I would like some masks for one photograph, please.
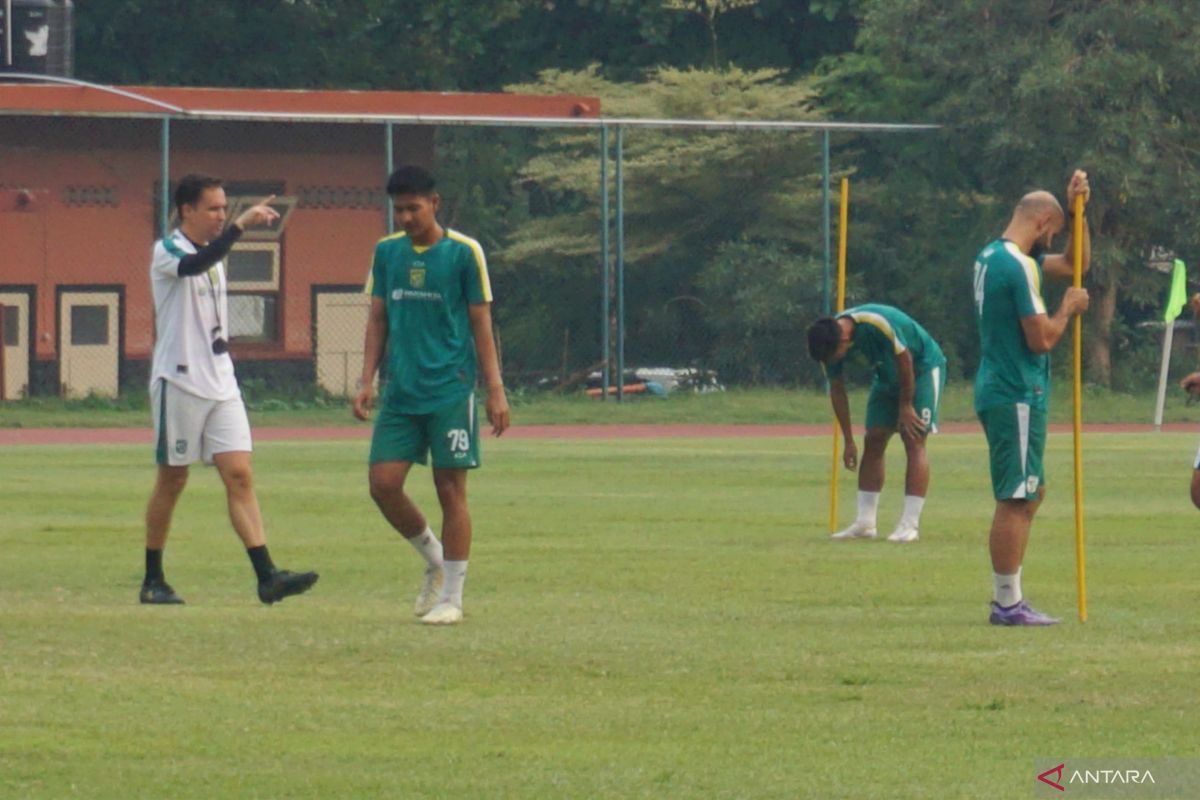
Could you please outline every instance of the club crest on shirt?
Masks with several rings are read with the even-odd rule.
[[[426,270],[423,266],[410,268],[409,273],[409,279],[410,287],[416,289],[421,289],[425,287]]]

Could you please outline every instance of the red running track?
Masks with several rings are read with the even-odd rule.
[[[614,424],[610,425],[541,425],[515,426],[505,433],[505,438],[525,439],[705,438],[792,437],[830,435],[832,424],[806,425]],[[0,428],[0,446],[23,445],[143,444],[149,446],[154,441],[150,428]],[[253,431],[255,441],[300,441],[361,440],[370,438],[370,425],[313,428],[257,427]],[[1087,433],[1147,433],[1154,431],[1153,424],[1118,424],[1099,423],[1084,425]],[[943,424],[942,433],[982,433],[977,422]],[[1172,423],[1161,426],[1164,432],[1196,432],[1200,427],[1192,423]],[[1054,424],[1049,426],[1052,433],[1071,433],[1071,424]]]

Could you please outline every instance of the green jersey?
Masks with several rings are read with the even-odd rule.
[[[415,246],[404,232],[385,237],[377,244],[367,292],[385,301],[388,321],[387,357],[388,379],[383,400],[393,411],[404,414],[425,414],[462,399],[476,388],[476,352],[468,311],[470,305],[493,301],[485,256],[478,241],[446,228],[443,237],[430,247]]]
[[[975,381],[975,408],[977,412],[1001,405],[1021,403],[1045,409],[1049,394],[1049,355],[1034,353],[1028,346],[1021,323],[1022,318],[1047,312],[1041,293],[1042,279],[1041,263],[1025,254],[1012,242],[1000,239],[987,245],[980,253],[974,265],[974,298],[981,343],[981,359]]]
[[[837,318],[849,318],[855,323],[850,347],[842,359],[825,367],[826,374],[830,379],[842,376],[845,362],[858,363],[871,367],[874,371],[876,385],[882,388],[900,388],[896,365],[896,356],[906,351],[910,353],[915,377],[945,365],[946,360],[940,347],[922,326],[909,316],[895,307],[881,304],[864,304],[843,311]]]

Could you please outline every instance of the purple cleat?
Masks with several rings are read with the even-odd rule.
[[[1047,626],[1057,624],[1060,620],[1046,615],[1034,609],[1023,600],[1012,606],[1006,608],[993,601],[991,605],[991,610],[989,621],[992,625],[1011,626]]]

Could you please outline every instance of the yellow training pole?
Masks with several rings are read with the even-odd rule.
[[[837,314],[845,309],[846,252],[847,248],[849,182],[848,178],[842,178],[840,185],[839,247],[836,303],[835,310]],[[831,475],[830,522],[830,533],[836,532],[838,515],[839,455],[839,427],[835,416],[833,427]]]
[[[1082,316],[1076,315],[1073,324],[1073,381],[1074,483],[1075,517],[1075,533],[1077,574],[1078,615],[1081,623],[1087,621],[1086,580],[1083,511],[1083,484],[1081,443],[1082,435],[1081,388],[1081,348]],[[1082,287],[1082,262],[1084,211],[1084,197],[1080,194],[1075,196],[1072,238],[1072,248],[1074,259],[1074,271],[1073,286]]]

